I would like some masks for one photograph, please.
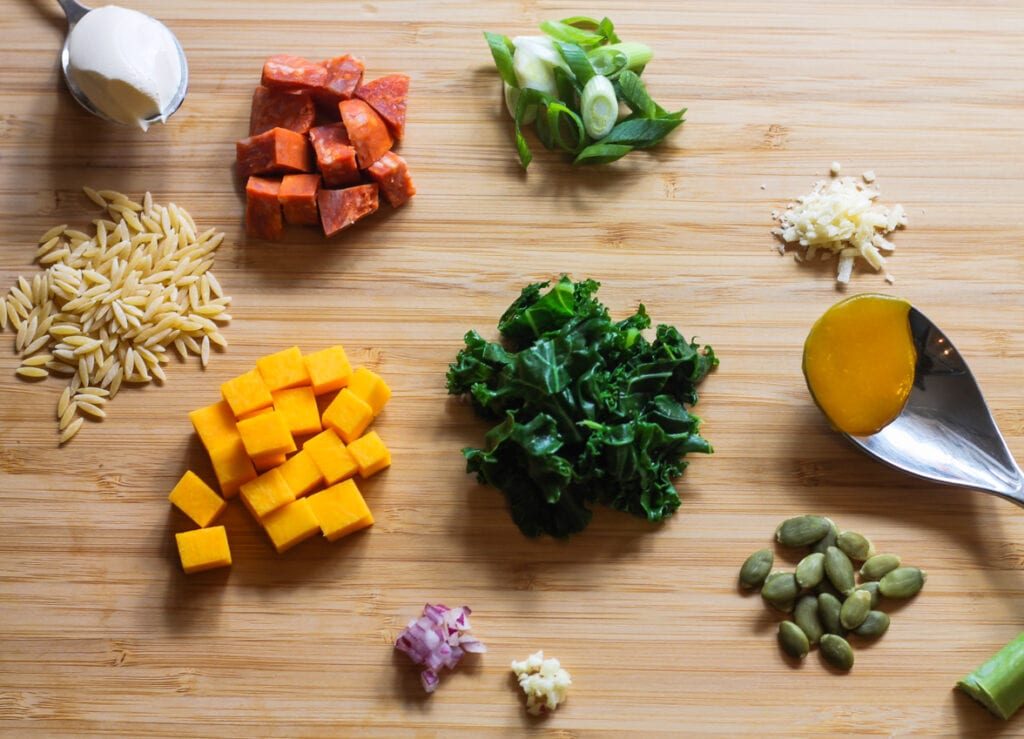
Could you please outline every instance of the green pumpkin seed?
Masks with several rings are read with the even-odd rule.
[[[741,584],[744,588],[753,589],[762,585],[770,572],[774,560],[773,553],[768,549],[762,549],[750,555],[746,560],[741,568],[739,578]]]
[[[871,604],[871,593],[865,590],[855,590],[842,605],[840,613],[840,621],[843,627],[850,630],[855,629],[863,623],[869,613]]]
[[[818,599],[811,595],[805,595],[796,602],[793,614],[793,619],[796,624],[803,631],[811,645],[817,644],[824,632],[818,613]]]
[[[880,580],[883,576],[896,569],[900,566],[901,560],[899,556],[892,554],[876,554],[865,561],[860,570],[860,574],[863,579],[873,581]]]
[[[768,575],[763,585],[761,593],[763,598],[771,604],[779,607],[789,602],[790,604],[794,601],[800,590],[795,577],[792,573],[776,571]]]
[[[810,645],[807,637],[800,627],[791,621],[783,621],[779,624],[778,637],[779,643],[784,652],[790,656],[797,659],[802,659],[809,651]]]
[[[872,581],[873,582],[862,583],[855,588],[855,592],[858,590],[863,590],[869,592],[871,595],[871,608],[876,608],[878,604],[880,596],[879,587],[879,583]]]
[[[848,595],[855,587],[854,571],[850,559],[840,550],[836,547],[829,547],[825,553],[824,568],[828,579],[837,590],[844,595]]]
[[[854,663],[854,654],[852,649],[848,642],[843,638],[834,634],[827,634],[822,637],[820,644],[821,654],[825,660],[838,669],[846,671],[850,670]]]
[[[926,573],[918,568],[914,567],[900,567],[885,574],[879,582],[879,589],[883,596],[893,598],[909,598],[917,594],[922,588],[926,580]]]
[[[843,531],[837,538],[836,546],[848,556],[851,560],[863,561],[868,559],[875,554],[874,548],[870,540],[866,537],[856,532],[850,531]]]
[[[820,593],[817,598],[818,601],[819,619],[825,632],[838,635],[842,635],[846,633],[841,624],[840,615],[842,603],[838,598],[829,593]]]
[[[826,577],[814,590],[816,595],[820,595],[824,593],[827,593],[833,596],[841,602],[845,597],[837,590],[834,587]]]
[[[889,627],[890,623],[890,618],[886,613],[875,610],[871,610],[863,623],[853,631],[858,635],[867,638],[877,638],[883,635]]]
[[[778,542],[786,546],[793,547],[807,546],[816,542],[826,535],[829,529],[829,521],[824,517],[812,515],[805,515],[786,520],[776,529],[776,538]]]
[[[824,577],[824,554],[818,553],[812,553],[803,558],[798,564],[795,571],[795,576],[798,583],[803,589],[811,589],[819,585]]]
[[[824,554],[829,546],[835,546],[839,531],[835,523],[830,519],[826,517],[826,521],[829,523],[829,528],[824,537],[823,537],[811,546],[812,553],[820,553]]]

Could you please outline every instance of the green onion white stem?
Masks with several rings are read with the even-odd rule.
[[[613,86],[607,78],[601,75],[596,75],[588,81],[583,90],[581,98],[581,110],[583,122],[588,135],[595,140],[601,139],[610,133],[617,120],[619,107]]]

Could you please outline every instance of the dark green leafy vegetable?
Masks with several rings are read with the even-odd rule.
[[[656,522],[672,514],[681,503],[672,481],[684,471],[688,452],[711,453],[711,445],[699,433],[700,420],[686,409],[697,402],[696,386],[718,362],[712,349],[687,341],[673,326],[658,325],[653,342],[642,334],[652,324],[642,304],[634,315],[615,323],[595,296],[600,284],[591,280],[574,283],[564,276],[556,283],[529,284],[503,315],[497,325],[506,345],[485,340],[472,330],[446,376],[449,394],[468,394],[478,414],[499,422],[485,436],[483,448],[464,448],[468,472],[476,473],[479,481],[499,488],[506,495],[515,524],[529,537],[544,534],[563,537],[582,530],[590,521],[592,504],[600,503]]]

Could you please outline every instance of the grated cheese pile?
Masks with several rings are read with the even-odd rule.
[[[511,668],[527,698],[526,707],[529,714],[538,715],[555,710],[559,704],[565,701],[571,681],[570,675],[555,658],[545,659],[542,651],[538,651],[525,660],[511,662]]]
[[[773,217],[780,225],[772,231],[783,242],[778,249],[783,254],[787,245],[796,243],[801,251],[796,255],[797,261],[813,259],[820,251],[822,260],[838,255],[837,283],[848,283],[856,257],[860,256],[877,271],[881,271],[890,284],[895,281],[885,269],[886,260],[881,251],[892,252],[895,247],[885,236],[907,223],[907,217],[902,205],[896,204],[891,209],[878,204],[879,191],[848,177],[818,181],[810,193],[799,198],[784,213],[773,212]]]

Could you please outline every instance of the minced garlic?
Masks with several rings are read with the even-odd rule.
[[[527,697],[526,707],[529,714],[536,715],[555,710],[559,704],[566,700],[568,688],[571,684],[571,677],[556,658],[545,659],[543,651],[539,651],[522,661],[512,661],[511,668],[518,680],[520,686]]]

